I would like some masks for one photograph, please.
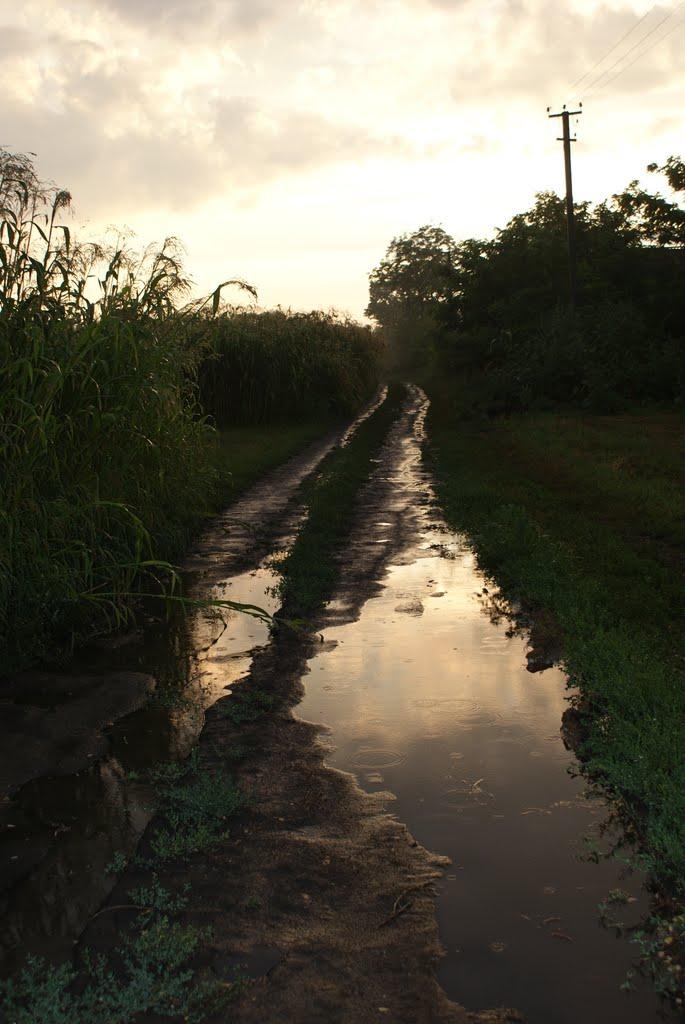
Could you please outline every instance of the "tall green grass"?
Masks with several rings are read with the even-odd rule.
[[[347,415],[354,411],[377,383],[382,350],[379,332],[334,313],[290,313],[279,309],[265,312],[229,310],[210,320],[198,318],[194,333],[207,355],[200,369],[200,388],[203,405],[221,427],[241,423],[265,423],[274,419],[306,416]]]
[[[295,409],[273,390],[273,368],[265,359],[250,358],[249,339],[243,343],[243,360],[228,372],[217,355],[234,319],[248,323],[250,316],[220,310],[220,288],[205,302],[188,302],[189,282],[183,271],[180,248],[173,239],[138,256],[119,238],[110,245],[77,243],[61,220],[71,198],[68,192],[41,184],[30,159],[0,150],[0,648],[4,672],[72,646],[83,638],[122,625],[132,614],[137,594],[157,580],[219,498],[218,466],[226,474],[227,458],[217,459],[216,433],[200,401],[198,379],[202,375],[210,410],[225,422],[250,422]],[[281,353],[277,372],[283,380],[300,379],[307,346],[289,349],[264,337],[261,344]],[[344,358],[329,388],[353,404],[365,388],[358,376],[356,391],[343,372]],[[281,324],[287,316],[263,314],[260,324]],[[242,396],[270,394],[269,404]],[[310,350],[317,346],[316,329],[308,334]],[[374,365],[375,351],[369,342],[367,366]],[[364,329],[338,325],[342,335]],[[214,378],[211,393],[206,383],[208,374]]]

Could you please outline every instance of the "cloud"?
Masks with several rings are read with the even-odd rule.
[[[283,173],[304,170],[334,162],[341,163],[360,159],[373,154],[396,152],[404,147],[400,140],[386,139],[363,130],[357,125],[337,122],[310,111],[262,107],[249,97],[217,101],[214,113],[213,127],[215,147],[224,152],[231,173],[238,181],[267,180]]]
[[[345,230],[388,235],[431,218],[453,217],[457,232],[484,233],[519,209],[537,189],[558,181],[559,153],[544,107],[583,98],[568,94],[570,84],[635,23],[650,0],[402,0],[69,0],[25,0],[5,7],[0,35],[0,90],[4,100],[0,144],[37,153],[38,171],[74,192],[77,213],[92,220],[142,222],[158,233],[181,226],[209,266],[205,210],[244,222],[245,238],[260,237],[267,252],[274,236],[293,210],[313,250],[338,245]],[[673,34],[600,96],[605,105],[590,103],[581,124],[578,168],[580,192],[608,195],[652,158],[674,150],[680,111],[678,47],[683,35]],[[634,102],[637,89],[661,91],[649,104]],[[670,8],[657,6],[635,39]]]
[[[90,0],[93,7],[113,13],[121,22],[156,33],[188,39],[213,38],[216,43],[222,40],[229,42],[236,36],[247,36],[257,33],[282,14],[284,5],[276,0],[194,0],[163,0]]]
[[[208,99],[195,89],[187,98],[183,121],[191,127],[180,129],[178,110],[161,110],[148,79],[148,68],[126,63],[113,71],[101,69],[81,75],[76,67],[62,69],[49,83],[50,103],[28,102],[19,95],[5,102],[2,143],[20,150],[39,150],[39,168],[44,157],[52,175],[74,192],[75,200],[91,213],[140,206],[160,206],[174,209],[189,208],[205,201],[217,190],[256,188],[276,179],[333,163],[343,163],[403,149],[403,142],[374,135],[351,123],[340,123],[311,111],[265,104],[253,97]]]
[[[662,41],[659,31],[643,45],[640,41],[661,19],[668,8],[657,7],[646,22],[593,71],[593,67],[630,29],[638,26],[639,17],[631,5],[620,8],[602,6],[584,9],[569,3],[551,4],[538,0],[505,0],[491,7],[489,17],[480,17],[475,7],[450,0],[421,0],[446,9],[460,10],[467,20],[471,51],[460,63],[453,77],[454,99],[463,100],[526,97],[543,101],[574,102],[591,92],[596,79],[637,42],[637,49],[598,84],[608,88],[613,76],[625,67],[627,73],[618,77],[615,89],[619,92],[663,84],[680,66],[675,35]],[[644,58],[628,71],[628,61],[644,53]],[[653,42],[657,44],[652,52],[646,53]]]

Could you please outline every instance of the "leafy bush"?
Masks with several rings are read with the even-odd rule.
[[[561,308],[546,316],[536,328],[501,333],[490,345],[488,370],[493,396],[503,408],[544,408],[557,403],[571,403],[595,412],[615,412],[629,403],[652,401],[671,401],[678,396],[684,382],[680,344],[668,336],[654,336],[640,310],[628,301],[615,301],[579,310],[575,315]]]

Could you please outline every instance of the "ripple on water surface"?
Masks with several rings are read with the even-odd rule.
[[[634,921],[648,908],[637,877],[622,877],[618,863],[590,863],[584,856],[584,835],[597,836],[608,812],[603,802],[585,797],[583,781],[569,774],[574,759],[563,746],[559,730],[567,699],[566,678],[556,668],[534,675],[526,671],[524,639],[507,635],[506,622],[492,623],[478,595],[484,583],[457,537],[442,532],[428,535],[421,556],[414,563],[393,566],[381,594],[366,603],[359,621],[327,630],[328,646],[313,659],[299,714],[332,727],[330,764],[355,773],[363,787],[382,786],[396,795],[392,810],[426,848],[453,860],[439,888],[438,915],[445,956],[439,977],[449,996],[473,1009],[504,1005],[520,1008],[532,1024],[646,1024],[662,1019],[654,994],[646,990],[627,996],[619,991],[634,950],[600,925],[596,906],[613,887],[628,890],[637,898],[627,909]]]

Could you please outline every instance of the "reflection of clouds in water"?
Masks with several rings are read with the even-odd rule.
[[[490,622],[477,595],[484,581],[474,570],[472,555],[461,552],[453,561],[431,555],[390,569],[382,592],[367,602],[359,621],[327,630],[325,648],[316,652],[306,684],[306,695],[297,712],[306,718],[325,722],[332,728],[336,746],[332,764],[359,773],[363,785],[379,785],[372,770],[383,768],[385,783],[400,794],[407,788],[428,787],[427,793],[411,797],[436,822],[457,814],[462,822],[467,812],[519,814],[522,806],[551,802],[565,782],[564,769],[571,759],[559,739],[560,718],[565,706],[565,677],[556,669],[532,678],[526,669],[524,638],[506,636],[506,624]],[[424,612],[420,619],[393,613],[401,602],[408,608],[414,601]],[[473,790],[470,786],[478,779],[487,763],[487,778]],[[443,594],[440,600],[423,604],[423,599],[436,592]]]
[[[247,672],[254,648],[268,642],[270,629],[266,623],[249,615],[226,608],[199,609],[192,619],[192,648],[199,653],[198,663],[202,665],[202,686],[205,706],[224,695],[226,690]],[[214,598],[235,600],[245,604],[253,604],[273,613],[279,603],[270,589],[278,579],[269,569],[260,568],[219,583],[214,589]]]
[[[405,760],[405,755],[399,752],[388,749],[361,747],[351,759],[351,764],[358,768],[385,768],[397,766]]]
[[[343,641],[333,651],[317,652],[301,713],[307,716],[306,705],[312,700],[316,707],[308,714],[339,722],[354,732],[373,724],[380,745],[402,748],[414,737],[481,728],[511,725],[517,733],[529,731],[549,733],[557,729],[564,706],[565,684],[563,675],[554,669],[535,679],[525,671],[526,644],[522,638],[510,638],[484,616],[474,594],[482,582],[473,572],[471,555],[455,563],[432,557],[391,569],[384,592],[368,601],[359,622],[327,630],[326,639]],[[410,594],[430,596],[426,581],[446,592],[441,600],[426,605],[420,622],[387,613]],[[332,699],[331,691],[324,694],[319,687],[324,675],[328,686],[345,679],[344,702]]]

